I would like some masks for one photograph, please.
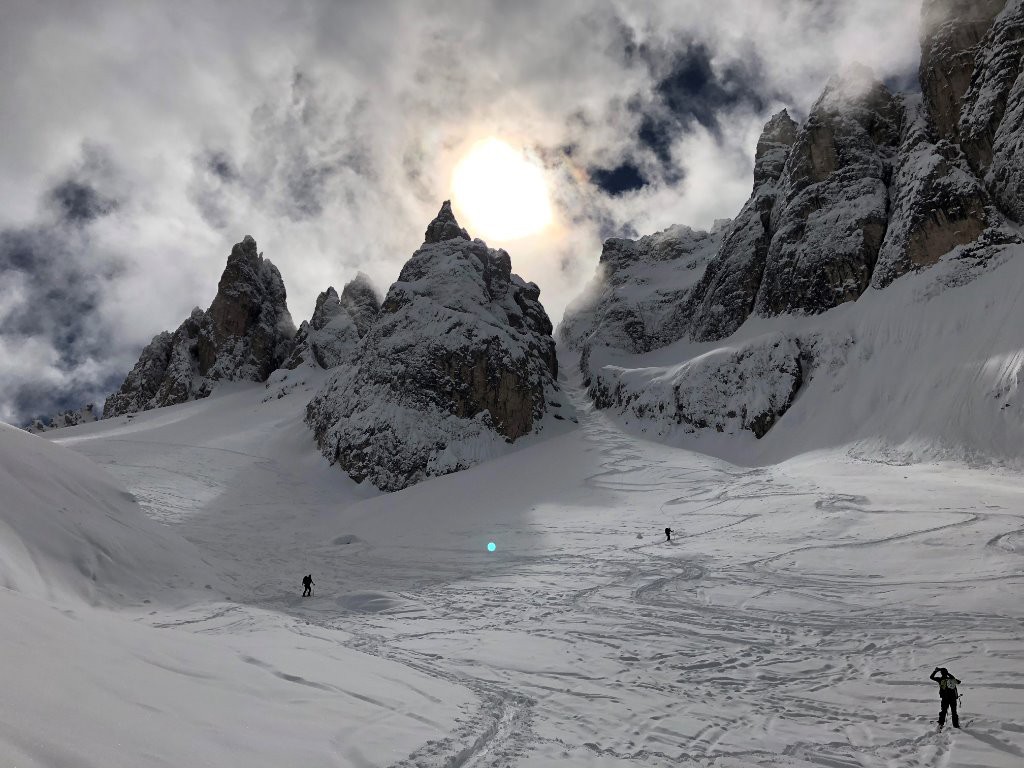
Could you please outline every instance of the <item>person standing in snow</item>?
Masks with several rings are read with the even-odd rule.
[[[671,539],[672,529],[666,526],[665,530],[666,540],[667,542],[671,542]]]
[[[958,699],[957,686],[961,681],[952,676],[946,668],[940,668],[936,667],[929,678],[939,684],[941,708],[938,723],[940,730],[944,727],[947,709],[951,710],[953,727],[959,729],[959,722],[957,708]]]
[[[303,597],[312,595],[312,587],[314,583],[312,579],[311,574],[308,574],[302,579],[302,583],[304,587]]]

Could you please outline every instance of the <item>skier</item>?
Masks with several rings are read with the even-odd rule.
[[[957,689],[957,684],[961,682],[949,673],[947,669],[936,667],[929,678],[938,683],[940,688],[940,699],[941,705],[938,723],[940,731],[943,728],[946,716],[947,709],[951,709],[953,727],[959,729],[959,721],[957,709],[958,696]]]
[[[672,529],[666,526],[665,530],[666,540],[667,542],[671,542],[671,539]]]
[[[302,583],[304,587],[303,597],[312,595],[312,587],[315,583],[313,582],[311,574],[309,574],[302,579]]]

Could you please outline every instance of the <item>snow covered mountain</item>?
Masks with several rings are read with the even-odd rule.
[[[633,352],[644,352],[675,340],[678,336],[679,308],[685,305],[693,290],[693,286],[704,274],[707,264],[720,247],[723,233],[729,222],[722,222],[711,232],[696,231],[686,226],[678,226],[635,240],[612,238],[605,242],[598,267],[598,273],[581,296],[570,305],[559,329],[560,337],[573,347],[598,342]]]
[[[281,368],[292,370],[303,364],[314,365],[322,369],[334,368],[350,357],[359,341],[368,331],[379,315],[381,301],[365,273],[360,273],[351,281],[345,285],[340,296],[334,288],[330,287],[318,296],[311,319],[302,322],[296,335],[294,349]]]
[[[358,481],[368,479],[381,490],[399,490],[428,477],[456,472],[502,451],[505,444],[542,430],[546,414],[560,420],[569,410],[557,383],[558,369],[551,324],[540,303],[538,287],[512,274],[509,254],[470,237],[457,223],[447,200],[427,229],[423,245],[410,258],[384,300],[379,317],[360,340],[351,362],[338,368],[308,406],[306,418],[325,457]]]
[[[117,392],[106,399],[103,412],[105,418],[166,406],[208,396],[217,381],[263,381],[282,364],[292,350],[295,328],[287,307],[285,287],[278,269],[257,250],[256,241],[247,236],[233,247],[213,301],[206,312],[197,307],[175,332],[158,334],[143,351],[138,362]]]
[[[923,12],[921,96],[891,93],[862,68],[831,80],[801,127],[783,111],[768,122],[758,144],[752,198],[721,234],[717,253],[697,268],[668,267],[650,251],[640,251],[628,271],[600,269],[598,295],[646,296],[656,282],[662,295],[678,295],[667,332],[636,343],[637,320],[614,301],[585,299],[571,307],[558,334],[565,348],[575,354],[592,399],[644,433],[748,461],[776,460],[818,447],[869,442],[903,456],[987,454],[999,460],[1024,461],[1024,447],[1011,437],[1024,423],[1016,398],[1022,349],[1011,331],[1024,321],[1018,306],[1024,201],[1021,172],[1024,143],[1024,2],[927,1]]]

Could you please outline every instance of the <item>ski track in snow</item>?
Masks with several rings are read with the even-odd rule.
[[[1010,508],[1018,486],[992,487],[990,505],[934,472],[906,487],[895,481],[918,470],[848,461],[832,477],[818,464],[749,469],[638,440],[581,404],[580,444],[598,457],[598,469],[579,479],[578,502],[534,511],[494,534],[516,542],[489,559],[425,541],[355,536],[345,547],[310,540],[302,521],[331,507],[331,494],[295,476],[270,457],[223,448],[227,460],[210,461],[211,447],[177,445],[165,456],[166,443],[101,439],[74,445],[113,470],[158,518],[173,525],[224,567],[240,586],[236,601],[290,614],[318,627],[340,630],[347,645],[472,690],[478,701],[457,730],[392,764],[394,768],[535,765],[823,766],[830,768],[1020,765],[1024,757],[1024,650],[1021,615],[992,607],[1024,582],[1021,514]],[[935,664],[947,665],[965,680],[964,731],[934,734],[939,697],[926,676]],[[153,623],[196,631],[227,632],[234,608],[219,606],[205,615]],[[222,496],[243,470],[261,478],[268,497],[255,493],[241,512],[237,498]],[[179,502],[162,490],[168,471],[209,492],[198,502]],[[297,595],[297,561],[320,581],[318,596],[304,603]],[[327,517],[337,534],[359,529],[359,522],[334,509]],[[862,483],[876,473],[883,498],[901,497],[900,507],[875,504],[876,490]],[[667,524],[677,530],[669,544],[658,531]],[[271,518],[282,532],[266,533]],[[329,593],[328,573],[340,588]]]

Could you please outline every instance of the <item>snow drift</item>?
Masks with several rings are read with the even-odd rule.
[[[195,549],[178,535],[146,518],[132,496],[106,477],[105,472],[79,454],[4,424],[0,424],[0,489],[4,489],[0,512],[0,585],[31,597],[83,599],[90,603],[113,604],[141,600],[173,586],[182,590],[176,599],[183,599],[191,587],[200,588],[216,580]]]

